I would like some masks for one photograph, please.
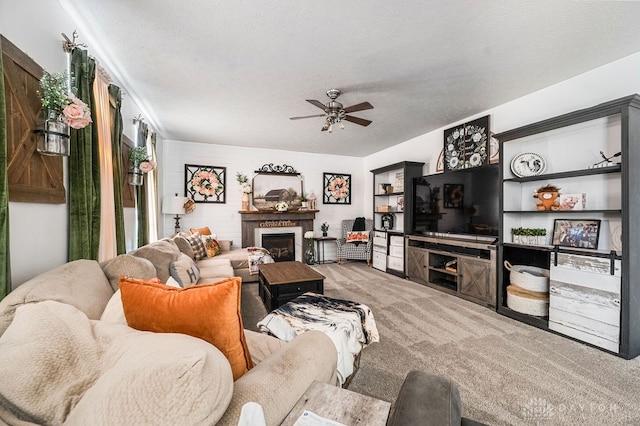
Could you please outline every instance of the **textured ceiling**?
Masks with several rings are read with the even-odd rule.
[[[164,139],[360,156],[367,155],[640,51],[640,2],[537,0],[479,0],[325,1],[318,2],[280,1],[58,0],[78,22],[79,42],[86,42],[131,98],[141,103],[147,119]],[[344,91],[339,100],[347,106],[368,100],[375,109],[351,114],[374,122],[368,128],[347,122],[344,129],[321,133],[322,117],[291,121],[289,117],[323,113],[304,99],[329,100],[324,93],[332,87]]]

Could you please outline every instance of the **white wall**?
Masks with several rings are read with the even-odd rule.
[[[364,169],[369,170],[404,160],[425,162],[424,174],[436,173],[436,162],[444,144],[444,130],[461,123],[490,114],[490,131],[498,133],[558,115],[593,106],[640,92],[640,52],[632,55],[557,84],[459,121],[445,126],[364,158]],[[367,192],[364,199],[372,199],[372,175],[367,173],[365,188]],[[504,160],[510,161],[511,157]]]
[[[13,288],[32,277],[67,261],[68,243],[68,210],[66,204],[46,204],[9,202],[11,274]],[[42,0],[0,1],[0,33],[46,70],[53,72],[64,72],[66,65],[66,55],[62,49],[62,32],[70,36],[77,26],[65,12],[58,2]],[[140,108],[124,95],[123,100],[123,109],[124,131],[129,137],[133,137],[132,126],[133,117],[140,113]],[[133,228],[132,215],[129,211],[127,217],[127,234],[131,233]],[[67,162],[65,158],[65,183],[67,179]],[[126,86],[116,82],[122,89],[126,93]],[[89,54],[96,56],[89,45]],[[79,42],[83,42],[81,32]]]
[[[238,212],[241,206],[241,193],[235,176],[239,172],[251,178],[255,175],[254,171],[268,163],[279,165],[287,164],[296,169],[304,178],[304,191],[308,197],[313,191],[318,199],[318,211],[314,223],[315,233],[321,236],[320,225],[325,221],[330,225],[329,236],[339,237],[341,233],[341,220],[364,216],[371,217],[371,202],[364,200],[365,171],[362,167],[363,162],[362,158],[320,154],[315,154],[266,149],[244,148],[168,140],[164,142],[164,161],[163,170],[164,190],[163,195],[184,194],[185,188],[184,165],[188,164],[227,167],[226,204],[198,203],[195,212],[181,217],[181,229],[208,226],[220,239],[233,240],[234,247],[241,247],[241,216]],[[322,188],[323,172],[352,174],[352,196],[350,205],[331,205],[322,203]],[[164,219],[164,236],[174,235],[174,221],[167,215]],[[329,257],[335,254],[335,246],[327,243],[325,254]]]

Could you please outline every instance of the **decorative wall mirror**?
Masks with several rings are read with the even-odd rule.
[[[276,210],[276,204],[286,203],[286,210],[291,211],[299,210],[301,206],[301,202],[300,198],[304,193],[304,184],[303,179],[300,174],[291,166],[285,164],[281,166],[270,163],[264,165],[259,169],[255,171],[256,175],[252,178],[252,198],[253,206],[259,210]]]

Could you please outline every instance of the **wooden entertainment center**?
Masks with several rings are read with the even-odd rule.
[[[446,237],[409,235],[406,240],[407,264],[407,278],[411,280],[475,302],[494,308],[496,307],[496,279],[497,247],[494,238],[489,238],[485,241]]]

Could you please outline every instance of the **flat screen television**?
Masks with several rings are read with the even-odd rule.
[[[467,235],[484,236],[498,236],[499,228],[499,202],[500,190],[499,163],[485,166],[424,176],[413,179],[414,203],[412,234],[432,235],[447,234],[463,236]]]

